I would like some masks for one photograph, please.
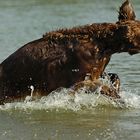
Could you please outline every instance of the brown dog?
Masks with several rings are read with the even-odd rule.
[[[116,23],[106,23],[94,24],[77,27],[70,29],[64,29],[47,33],[41,38],[25,45],[18,50],[1,63],[0,68],[0,97],[1,103],[9,99],[13,99],[23,97],[29,95],[28,87],[32,85],[38,90],[42,93],[48,94],[59,87],[69,87],[79,82],[83,82],[88,72],[90,75],[90,79],[89,79],[91,83],[99,79],[103,73],[105,69],[111,58],[112,54],[116,53],[127,52],[132,55],[140,52],[140,21],[135,21],[135,14],[131,4],[130,4],[128,0],[120,7],[119,16],[119,21]],[[118,97],[117,93],[114,94],[112,91],[113,87],[104,87],[102,92],[111,96]]]

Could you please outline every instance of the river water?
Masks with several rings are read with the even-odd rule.
[[[139,54],[132,56],[125,53],[117,54],[113,56],[110,63],[107,68],[107,71],[116,73],[120,76],[121,82],[121,96],[126,105],[123,105],[118,102],[102,97],[101,95],[87,94],[82,93],[75,96],[75,98],[70,97],[67,93],[68,89],[63,89],[53,93],[47,97],[43,97],[39,100],[25,103],[21,102],[8,103],[3,106],[0,106],[0,140],[75,140],[125,140],[123,139],[132,140],[140,140],[140,63],[140,56]],[[70,28],[70,27],[98,22],[117,22],[117,11],[122,1],[120,0],[115,1],[113,0],[42,0],[0,0],[0,62],[1,62],[17,49],[28,42],[41,37],[46,32],[62,28]],[[133,2],[136,12],[137,17],[140,18],[140,4],[139,0],[133,0]]]

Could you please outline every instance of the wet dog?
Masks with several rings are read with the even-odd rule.
[[[140,52],[140,21],[135,20],[135,14],[134,10],[132,6],[128,0],[126,0],[120,8],[118,20],[116,23],[99,23],[77,27],[70,29],[64,29],[47,33],[41,38],[37,40],[31,42],[25,45],[19,49],[11,55],[0,64],[0,99],[2,103],[8,100],[12,100],[16,98],[21,98],[26,96],[30,94],[28,87],[33,84],[35,90],[39,91],[43,95],[47,95],[52,91],[60,87],[65,87],[67,88],[75,85],[75,89],[82,84],[93,88],[100,86],[100,82],[94,82],[99,80],[102,76],[108,63],[109,63],[111,56],[116,53],[128,52],[130,54],[136,54]],[[112,74],[110,77],[110,81],[116,86],[102,86],[102,93],[115,98],[119,98],[118,92],[120,84],[119,78],[116,78],[116,74]],[[85,78],[88,74],[90,75],[88,80],[85,80]]]

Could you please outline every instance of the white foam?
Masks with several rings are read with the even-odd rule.
[[[139,94],[136,90],[135,92],[133,91],[134,92],[128,91],[122,91],[121,93],[121,97],[122,99],[125,103],[126,108],[135,108],[140,109],[140,95],[137,94]]]
[[[121,100],[115,100],[100,94],[99,91],[95,93],[92,93],[88,91],[84,88],[82,88],[74,95],[69,95],[70,89],[62,88],[58,91],[53,91],[50,95],[46,96],[44,96],[40,99],[37,99],[33,101],[25,102],[24,101],[22,102],[6,103],[5,105],[1,105],[0,108],[2,110],[21,109],[28,110],[26,109],[37,110],[43,110],[60,109],[71,110],[76,111],[84,109],[90,109],[95,108],[99,106],[109,106],[117,108],[140,108],[140,96],[134,93],[123,91],[121,93]]]

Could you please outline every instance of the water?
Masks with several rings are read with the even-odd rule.
[[[91,94],[79,94],[74,97],[68,95],[67,93],[68,89],[63,89],[58,92],[53,93],[47,97],[43,97],[39,100],[30,102],[20,102],[8,103],[3,106],[0,106],[0,140],[45,140],[43,139],[51,140],[94,140],[118,140],[116,139],[125,140],[123,139],[132,140],[139,140],[140,134],[140,70],[140,60],[139,62],[140,55],[129,56],[128,54],[124,53],[122,54],[117,54],[113,56],[110,63],[107,68],[107,71],[118,73],[121,79],[121,94],[122,100],[126,103],[124,105],[117,101],[110,100],[105,97],[98,94],[97,95]],[[45,32],[65,27],[69,27],[91,23],[96,22],[116,22],[117,18],[117,10],[122,0],[115,1],[111,0],[67,0],[13,0],[1,0],[0,5],[0,63],[8,56],[21,46],[31,41],[41,37]],[[133,1],[137,16],[140,17],[140,2],[137,0]]]

